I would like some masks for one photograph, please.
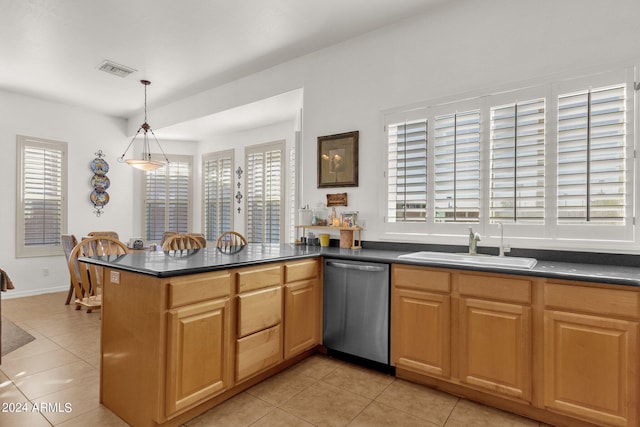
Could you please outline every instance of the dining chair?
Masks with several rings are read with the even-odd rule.
[[[207,245],[207,241],[205,236],[201,233],[186,233],[189,235],[199,240],[203,248],[205,248]]]
[[[222,252],[229,253],[233,253],[238,252],[247,245],[247,241],[245,237],[241,234],[237,232],[233,231],[228,231],[222,233],[217,239],[216,243],[216,247]]]
[[[202,241],[196,237],[192,235],[186,234],[180,234],[176,233],[167,237],[162,246],[162,251],[179,250],[199,249],[206,247],[206,242],[204,246]]]
[[[71,234],[65,234],[61,236],[61,242],[64,252],[66,260],[68,266],[70,255],[73,249],[78,243],[75,235]],[[70,269],[70,287],[67,296],[66,300],[65,305],[69,305],[74,292],[74,285],[73,280],[71,276],[75,276],[79,283],[80,282],[79,275],[79,270],[75,267],[73,273]],[[76,294],[76,298],[80,297],[80,295]]]
[[[71,277],[76,295],[75,303],[77,311],[86,306],[88,314],[93,310],[101,307],[102,297],[101,291],[102,281],[102,267],[91,264],[78,262],[80,257],[106,256],[122,256],[129,252],[127,247],[124,243],[117,239],[109,236],[104,236],[98,235],[81,240],[73,249],[70,254],[68,264]],[[77,277],[75,273],[76,269],[80,273]]]
[[[119,240],[119,235],[117,232],[113,231],[93,231],[88,233],[89,238],[90,237],[101,236],[107,236],[112,237]]]

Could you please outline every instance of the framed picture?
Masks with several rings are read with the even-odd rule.
[[[345,133],[318,137],[318,188],[343,187],[358,187],[358,144],[359,130]]]

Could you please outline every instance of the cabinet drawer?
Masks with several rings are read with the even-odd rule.
[[[318,260],[314,259],[293,263],[288,263],[284,266],[285,270],[285,283],[287,283],[313,278],[317,276],[318,270]]]
[[[281,325],[277,325],[273,327],[237,340],[237,351],[236,378],[239,382],[255,374],[276,364],[282,360],[281,329]]]
[[[640,318],[640,293],[635,291],[630,291],[583,286],[577,286],[554,283],[545,283],[545,306],[548,308],[556,308],[574,311],[604,315],[611,317],[620,317],[636,319]]]
[[[467,274],[459,274],[458,281],[458,288],[460,295],[480,297],[486,298],[527,304],[531,304],[531,281],[525,279],[501,277],[500,276]]]
[[[230,295],[231,287],[231,283],[230,274],[226,271],[222,272],[218,272],[178,277],[172,278],[168,286],[168,308],[172,308],[189,304],[218,298]]]
[[[281,322],[282,304],[282,291],[280,286],[266,289],[238,295],[238,337],[242,337],[252,333],[266,328],[272,326]]]
[[[266,267],[241,270],[237,272],[237,292],[240,293],[263,288],[276,285],[281,284],[281,265],[272,266],[272,265]]]
[[[392,285],[395,287],[407,288],[411,289],[433,291],[445,293],[449,293],[451,286],[451,273],[443,270],[437,270],[421,267],[392,264]]]

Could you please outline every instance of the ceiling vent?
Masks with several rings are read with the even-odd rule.
[[[125,77],[138,70],[133,69],[108,60],[104,60],[101,64],[98,65],[97,69],[120,77]]]

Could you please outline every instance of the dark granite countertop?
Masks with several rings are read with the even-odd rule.
[[[321,256],[331,258],[338,258],[372,262],[397,263],[500,273],[616,284],[634,286],[640,286],[640,267],[549,261],[538,261],[533,269],[459,265],[445,262],[429,262],[397,257],[410,251],[363,248],[356,250],[327,247],[297,246],[292,244],[274,245],[250,244],[239,253],[231,255],[223,254],[215,248],[209,248],[192,251],[148,252],[137,252],[117,257],[101,258],[80,258],[84,262],[160,277],[170,277],[273,262]]]

